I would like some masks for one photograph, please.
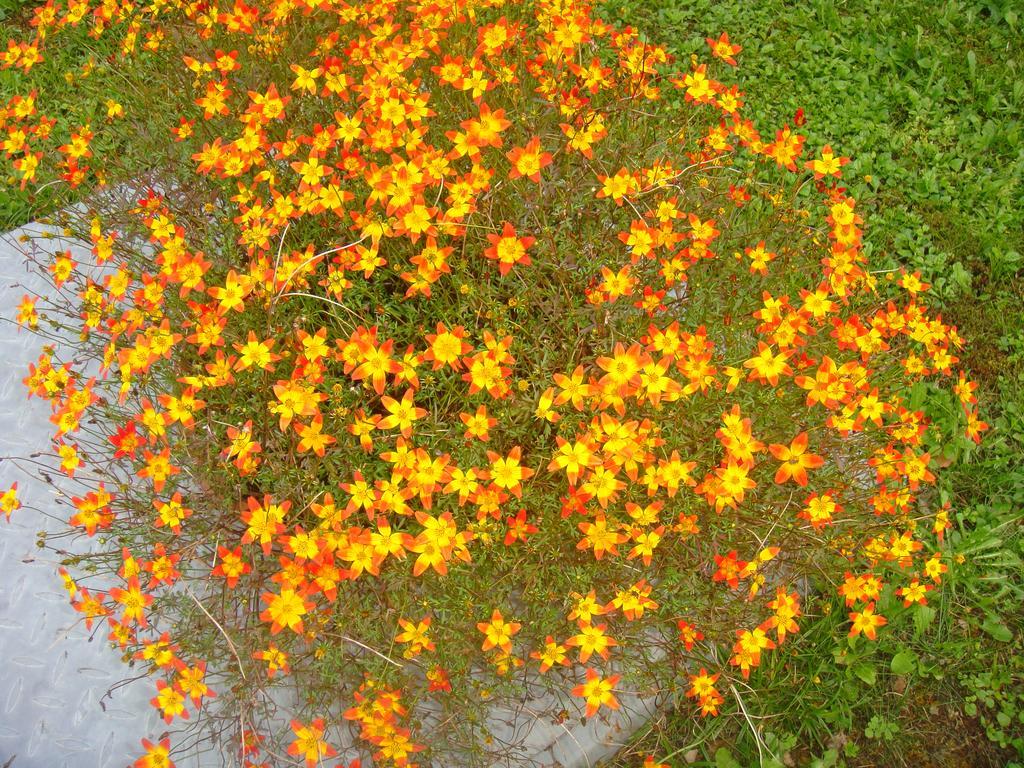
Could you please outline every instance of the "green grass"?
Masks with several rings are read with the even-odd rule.
[[[0,0],[0,24],[10,25],[18,23],[28,8],[36,3],[24,0]]]
[[[111,83],[118,84],[116,64],[108,64],[107,59],[114,56],[116,48],[109,38],[92,39],[87,25],[82,24],[63,35],[60,45],[48,45],[43,50],[44,61],[35,67],[32,74],[40,97],[36,105],[40,113],[60,122],[55,138],[67,140],[61,120],[73,115],[79,124],[89,122],[96,129],[104,124],[105,102],[112,92]],[[32,183],[22,189],[8,159],[0,159],[0,232],[5,232],[31,221],[38,220],[65,206],[80,202],[85,188],[71,189],[63,183],[40,186]],[[7,49],[8,40],[30,41],[34,31],[29,23],[34,8],[42,3],[37,0],[0,0],[0,49]],[[24,77],[20,71],[0,69],[0,104],[6,103],[12,96],[25,94]],[[93,70],[88,76],[81,76],[84,68]],[[75,73],[70,80],[65,73]]]
[[[1014,1],[865,0],[861,2],[749,0],[610,0],[602,4],[608,17],[637,27],[684,59],[694,52],[706,57],[704,38],[725,31],[743,48],[737,75],[762,134],[775,130],[803,108],[809,148],[827,145],[852,158],[843,179],[868,212],[865,243],[876,269],[904,264],[933,285],[933,298],[967,338],[966,366],[978,381],[983,417],[993,426],[980,450],[963,441],[938,493],[956,512],[950,545],[965,558],[926,611],[907,611],[871,646],[847,644],[843,603],[824,596],[807,611],[831,610],[834,620],[797,639],[751,679],[750,691],[740,691],[746,714],[736,708],[718,720],[698,722],[687,704],[652,724],[615,764],[633,767],[651,752],[671,765],[893,765],[1019,765],[1024,761],[1023,542],[1020,526],[1024,502],[1024,294],[1024,29]],[[757,680],[791,680],[791,690],[771,696]],[[943,404],[922,396],[920,403],[936,421],[945,418]]]

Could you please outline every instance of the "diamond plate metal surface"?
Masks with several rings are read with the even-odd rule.
[[[22,235],[41,232],[37,224],[0,236],[0,457],[0,490],[17,481],[23,506],[6,522],[0,522],[0,692],[0,767],[10,761],[10,768],[123,768],[140,755],[140,737],[155,737],[165,729],[148,701],[153,694],[151,681],[139,680],[119,688],[116,684],[133,674],[107,642],[104,627],[89,634],[68,602],[53,555],[35,547],[39,530],[58,531],[67,515],[67,504],[60,505],[61,477],[53,472],[54,486],[47,483],[37,474],[44,466],[23,459],[47,449],[52,431],[47,403],[28,399],[21,381],[29,363],[37,359],[41,340],[12,322],[24,293],[47,293],[48,282],[26,268]],[[89,252],[61,242],[59,248],[72,247],[77,260],[89,259]],[[82,487],[67,486],[64,490],[77,494]],[[178,768],[188,768],[188,761],[177,760]]]

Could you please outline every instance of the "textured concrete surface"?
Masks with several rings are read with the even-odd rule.
[[[37,399],[29,401],[21,381],[29,364],[38,358],[40,339],[13,324],[16,307],[25,293],[46,293],[47,282],[26,267],[20,236],[42,230],[34,224],[0,237],[0,405],[0,490],[17,480],[23,505],[8,522],[0,522],[0,705],[0,767],[10,762],[10,768],[122,768],[139,755],[141,737],[159,735],[164,727],[147,701],[153,694],[151,681],[143,680],[113,689],[132,672],[108,645],[103,625],[89,634],[70,605],[57,572],[57,557],[36,547],[38,532],[60,530],[69,508],[59,503],[60,489],[77,495],[82,488],[65,485],[48,485],[38,474],[42,466],[23,459],[48,448],[52,430],[48,404]],[[88,251],[77,250],[75,258],[88,258]]]

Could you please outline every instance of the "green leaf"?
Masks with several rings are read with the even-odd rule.
[[[876,681],[876,671],[874,665],[867,663],[861,663],[852,667],[852,671],[858,678],[869,686],[873,686]]]
[[[810,768],[834,768],[838,760],[838,752],[834,749],[830,749],[823,754],[821,758],[814,759],[810,764]]]
[[[925,631],[935,618],[936,614],[934,609],[927,605],[917,606],[917,608],[914,613],[915,637],[919,638]]]
[[[721,747],[715,752],[714,757],[716,768],[742,768],[741,764],[737,762],[731,752],[726,747]]]
[[[997,641],[1007,643],[1013,640],[1013,632],[998,617],[993,614],[988,614],[981,626],[983,630]]]
[[[897,675],[907,675],[911,674],[916,670],[917,664],[917,657],[915,653],[911,651],[902,651],[893,656],[890,667],[892,672]]]

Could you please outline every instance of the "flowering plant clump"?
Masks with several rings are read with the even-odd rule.
[[[793,125],[764,138],[742,112],[744,93],[724,79],[741,49],[724,34],[708,40],[712,60],[677,62],[634,30],[613,28],[583,2],[478,0],[222,3],[50,0],[33,13],[34,38],[9,42],[3,60],[26,87],[0,110],[4,154],[23,184],[56,183],[96,190],[126,181],[143,190],[122,206],[111,193],[65,215],[64,227],[91,245],[94,264],[78,264],[69,249],[48,254],[54,289],[46,314],[80,331],[76,360],[95,360],[94,378],[47,346],[25,380],[31,394],[51,401],[60,468],[87,483],[68,525],[105,545],[89,557],[90,575],[65,574],[74,607],[153,674],[154,703],[169,726],[197,715],[249,766],[355,760],[400,766],[491,751],[485,708],[539,682],[570,697],[588,719],[618,708],[624,693],[671,695],[707,717],[734,706],[730,691],[813,618],[815,594],[838,591],[849,607],[849,634],[873,640],[890,615],[924,604],[948,567],[942,544],[950,513],[928,492],[946,436],[910,404],[910,391],[953,390],[968,438],[980,439],[973,386],[957,368],[960,336],[925,306],[917,274],[872,274],[861,246],[863,216],[840,182],[844,159],[827,146],[811,151]],[[108,60],[68,74],[96,97],[51,119],[35,82],[61,39],[115,40]],[[144,738],[138,768],[171,765],[174,734]],[[27,295],[18,318],[35,329],[43,310]],[[14,488],[0,506],[7,516],[18,507]]]

